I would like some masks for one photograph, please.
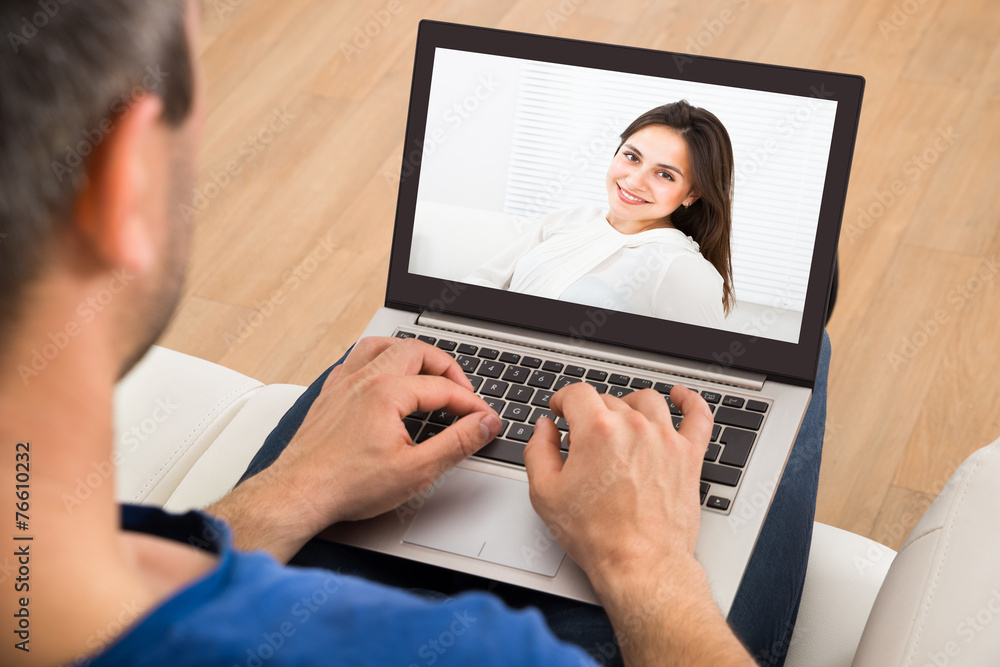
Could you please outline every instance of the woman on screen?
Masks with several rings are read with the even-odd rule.
[[[652,109],[635,119],[625,130],[606,175],[608,208],[581,206],[556,211],[464,280],[469,283],[710,327],[721,327],[734,304],[730,250],[733,153],[728,133],[716,116],[683,100]]]

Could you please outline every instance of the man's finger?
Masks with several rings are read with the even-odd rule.
[[[534,433],[526,445],[524,455],[529,484],[540,476],[548,476],[561,470],[564,464],[560,451],[561,439],[561,434],[553,421],[545,416],[536,421]]]
[[[670,419],[669,408],[665,399],[662,394],[652,389],[645,389],[625,395],[621,400],[625,402],[629,407],[642,413],[650,420],[665,421]]]
[[[430,467],[438,475],[450,469],[463,460],[477,451],[495,437],[501,429],[501,420],[491,409],[486,411],[470,414],[460,419],[440,433],[412,448],[412,454],[417,466]]]
[[[369,362],[360,372],[367,375],[379,374],[402,375],[414,375],[421,374],[442,376],[471,391],[472,386],[455,359],[444,351],[416,339],[405,339],[387,347],[376,357]]]
[[[550,409],[556,414],[565,418],[572,425],[575,420],[582,421],[588,413],[592,414],[598,411],[607,409],[601,395],[597,393],[596,389],[588,383],[578,382],[569,385],[557,391],[550,399]]]
[[[398,413],[401,418],[415,411],[431,412],[443,409],[457,417],[474,412],[491,410],[488,405],[482,398],[472,393],[471,388],[463,388],[450,380],[439,376],[415,375],[387,376],[381,390],[380,400],[395,405]]]
[[[681,410],[683,417],[678,432],[691,442],[706,449],[711,435],[714,420],[705,400],[696,392],[679,385],[674,387],[670,394],[672,402]]]
[[[560,433],[555,424],[551,419],[543,417],[536,422],[534,433],[524,449],[524,460],[530,486],[542,489],[546,488],[553,476],[561,471],[564,464],[560,451]]]

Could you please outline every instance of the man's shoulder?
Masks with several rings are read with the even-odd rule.
[[[162,605],[128,633],[105,657],[113,664],[173,661],[196,665],[203,655],[205,664],[263,664],[276,657],[281,664],[313,663],[317,660],[379,664],[468,664],[474,660],[477,664],[544,664],[579,664],[580,654],[554,640],[539,614],[512,611],[493,596],[480,593],[465,594],[444,602],[431,601],[408,592],[326,570],[282,566],[265,554],[233,552],[219,569]],[[535,659],[528,650],[539,653]]]

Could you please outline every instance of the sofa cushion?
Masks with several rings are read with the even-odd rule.
[[[870,615],[856,655],[855,665],[887,667],[902,665],[996,665],[1000,655],[1000,516],[997,512],[998,490],[1000,486],[1000,444],[1000,440],[970,456],[959,468],[908,537],[890,569]]]

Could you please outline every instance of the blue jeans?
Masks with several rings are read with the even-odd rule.
[[[760,665],[783,665],[795,622],[804,581],[811,539],[826,417],[827,382],[831,344],[825,332],[815,390],[757,543],[727,619],[730,626]],[[474,589],[491,591],[515,609],[530,606],[540,609],[555,636],[586,649],[600,665],[622,664],[613,629],[602,608],[510,585],[323,540],[312,540],[291,560],[290,565],[327,568],[400,588],[412,590],[428,597],[445,597]],[[269,435],[239,482],[246,480],[274,462],[297,431],[333,367],[343,362],[347,355],[325,372],[307,389]]]

